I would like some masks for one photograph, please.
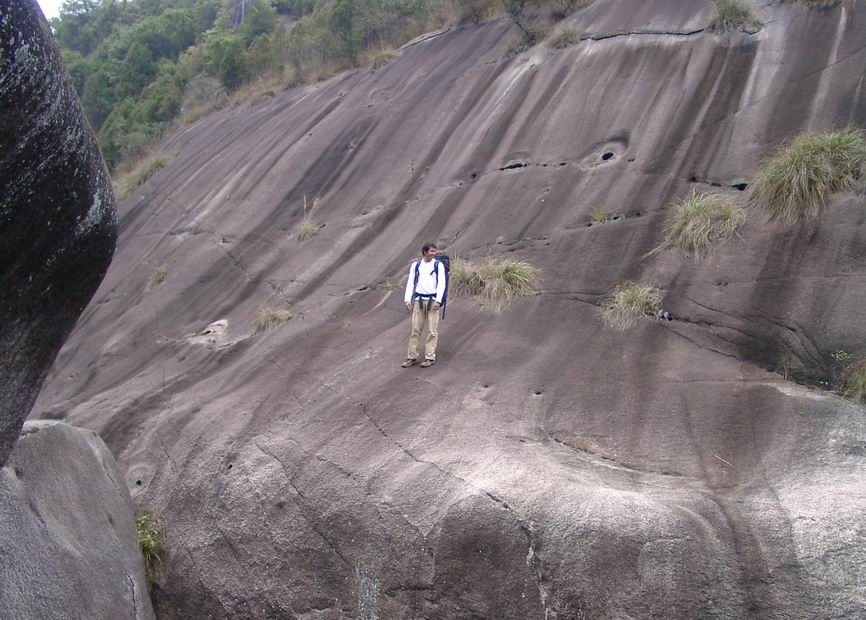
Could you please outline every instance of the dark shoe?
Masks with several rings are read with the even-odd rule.
[[[425,359],[420,365],[421,368],[427,368],[435,364],[435,360],[427,359]]]
[[[402,368],[408,368],[416,364],[417,363],[417,359],[413,359],[409,358],[402,364]]]

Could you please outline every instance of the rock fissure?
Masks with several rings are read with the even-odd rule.
[[[343,563],[350,567],[354,566],[339,550],[336,546],[313,520],[308,517],[305,510],[297,499],[293,499],[301,517],[308,525],[326,544]],[[310,504],[310,500],[303,494],[295,483],[293,477],[289,472],[282,460],[273,453],[263,448],[255,439],[253,443],[260,451],[276,461],[280,465],[288,483],[295,492],[296,497]]]

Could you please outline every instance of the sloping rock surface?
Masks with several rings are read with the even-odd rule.
[[[834,352],[865,355],[866,201],[862,195],[837,195],[820,222],[785,228],[752,211],[741,233],[700,263],[668,251],[645,257],[659,242],[669,204],[694,190],[720,192],[740,203],[758,161],[800,131],[866,123],[866,5],[849,0],[818,10],[795,3],[760,4],[764,27],[753,34],[706,32],[714,4],[696,0],[599,0],[567,21],[592,37],[558,52],[543,45],[506,59],[511,26],[505,19],[451,30],[408,46],[385,68],[353,71],[316,85],[283,92],[248,109],[222,111],[179,132],[165,146],[175,160],[122,206],[120,248],[105,281],[60,355],[36,408],[38,416],[68,419],[98,431],[118,457],[135,501],[163,516],[167,550],[156,594],[156,608],[164,618],[851,618],[866,609],[866,417],[862,408],[814,387],[835,378]],[[470,300],[452,302],[441,327],[439,361],[434,368],[401,370],[409,328],[400,290],[408,265],[428,238],[471,260],[495,254],[528,260],[542,268],[543,290],[498,315]],[[625,278],[658,284],[674,321],[645,321],[625,334],[602,329],[600,302]],[[272,332],[254,333],[253,320],[262,303],[291,308],[295,317]],[[292,234],[303,215],[304,196],[323,228],[303,243]],[[148,284],[147,277],[161,263],[168,268],[165,282]],[[601,225],[590,216],[599,207],[610,215]]]
[[[128,619],[147,620],[154,618],[139,550],[131,500],[115,461],[102,440],[93,432],[57,422],[33,421],[25,423],[21,437],[7,463],[0,471],[0,531],[3,537],[0,552],[0,617],[10,620]]]
[[[68,79],[49,27],[35,0],[0,2],[0,206],[0,368],[0,467],[6,460],[56,354],[98,286],[110,262],[116,239],[116,217],[110,180],[91,129],[82,112],[74,89]]]

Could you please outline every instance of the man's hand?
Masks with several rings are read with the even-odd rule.
[[[407,311],[407,312],[411,312],[412,309],[411,304],[410,302],[405,302],[405,304],[404,304]]]
[[[440,308],[440,304],[438,302],[434,301],[431,306],[431,310],[435,311],[439,309]]]

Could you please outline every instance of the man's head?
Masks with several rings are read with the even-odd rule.
[[[432,242],[427,242],[422,247],[422,256],[425,261],[432,260],[436,256],[438,248],[436,244]]]

